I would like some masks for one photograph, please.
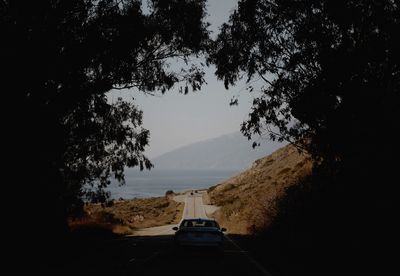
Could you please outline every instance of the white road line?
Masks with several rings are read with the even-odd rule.
[[[236,243],[230,238],[226,235],[223,236],[230,242],[237,248],[238,248],[240,253],[244,255],[252,264],[256,266],[256,267],[263,275],[268,276],[274,276],[270,273],[261,265],[248,254],[247,251],[244,250]],[[201,205],[204,212],[205,217],[207,217],[207,215],[205,211],[203,202],[201,196]]]
[[[238,245],[232,239],[225,235],[225,238],[229,241],[236,247],[238,248],[243,255],[247,257],[247,258],[252,264],[256,266],[256,267],[263,275],[268,276],[274,276],[270,273],[261,265],[255,260],[245,251]]]
[[[244,250],[236,243],[230,238],[226,235],[223,236],[236,247],[242,255],[243,254],[249,261],[249,262],[253,264],[263,275],[268,276],[274,276],[270,273],[261,265],[255,260]],[[187,207],[188,205],[188,195],[186,195],[185,200],[185,204],[183,212],[183,216],[182,219],[187,218],[188,218],[188,213],[189,208]],[[199,203],[204,213],[205,218],[207,218],[208,217],[205,211],[204,205],[202,199],[202,197],[200,197],[200,201]],[[164,233],[168,231],[170,231],[170,229],[166,229],[159,232],[158,235]],[[197,197],[192,197],[193,202],[195,207],[195,198]],[[131,262],[135,261],[134,257],[133,259],[129,260]],[[156,252],[154,256],[158,255],[159,253],[160,252]],[[171,230],[173,226],[174,225],[171,225]],[[151,259],[153,256],[150,256]]]
[[[184,207],[182,219],[185,218],[189,217],[188,216],[187,211],[188,213],[187,208],[187,201],[188,197],[186,194],[185,201],[185,206]]]
[[[205,218],[207,218],[208,217],[205,210],[203,200],[201,195],[201,204],[202,212]]]
[[[202,214],[199,213],[200,210],[201,213],[201,209],[199,210],[199,204],[202,208],[202,203],[197,200],[198,197],[196,196],[190,196],[188,193],[185,198],[185,204],[182,218],[189,218],[202,217]]]
[[[143,259],[139,259],[135,258],[137,259],[133,258],[129,259],[129,262],[132,263],[136,261],[145,262],[147,262],[156,257],[159,255],[160,255],[161,251],[157,251],[155,252],[149,256]]]
[[[196,197],[192,197],[193,205],[193,217],[197,216],[196,215]]]
[[[230,238],[226,235],[224,235],[226,239],[232,243],[238,250],[239,248],[239,252],[243,254],[260,272],[262,272],[263,275],[268,276],[272,276],[272,274],[270,273],[261,265],[248,254],[247,251],[244,250],[236,243]],[[207,214],[204,208],[203,199],[203,197],[200,197],[200,204],[203,210],[205,218],[206,216],[207,218]]]

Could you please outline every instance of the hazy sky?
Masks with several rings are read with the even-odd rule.
[[[144,111],[144,127],[150,130],[150,145],[146,151],[147,156],[151,158],[185,145],[195,142],[215,137],[240,130],[240,125],[246,118],[251,106],[252,100],[251,95],[245,90],[243,82],[235,87],[225,90],[223,82],[217,81],[214,75],[215,67],[210,67],[205,70],[206,74],[205,79],[208,84],[203,87],[201,91],[184,95],[178,93],[178,86],[175,90],[167,91],[165,95],[153,96],[144,95],[137,92],[133,92],[136,104]],[[213,25],[209,28],[214,31],[214,36],[220,25],[228,19],[230,13],[237,4],[237,0],[209,0],[208,4],[209,22]],[[228,106],[232,96],[239,96],[239,106]]]

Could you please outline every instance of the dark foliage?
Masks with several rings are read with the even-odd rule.
[[[400,82],[400,58],[399,54],[400,12],[399,4],[393,0],[368,1],[242,0],[215,42],[211,61],[217,65],[216,75],[223,80],[227,88],[245,75],[250,85],[249,90],[259,89],[262,93],[254,100],[249,119],[241,125],[243,133],[250,138],[255,134],[266,132],[273,139],[290,141],[311,153],[315,161],[315,169],[308,194],[300,197],[290,193],[287,200],[299,201],[295,204],[285,202],[281,207],[283,212],[289,215],[277,223],[281,229],[272,233],[281,238],[305,231],[316,237],[308,250],[331,258],[346,251],[348,262],[355,270],[364,256],[369,260],[375,259],[374,267],[379,268],[377,260],[391,259],[388,254],[376,254],[389,248],[390,240],[394,238],[394,220],[396,207],[395,184],[392,179],[398,179],[396,165],[399,154]],[[358,256],[351,262],[351,254]],[[383,242],[376,236],[385,237]]]
[[[271,138],[299,142],[303,137],[312,138],[312,142],[305,145],[316,157],[335,160],[340,159],[344,153],[350,151],[347,145],[378,139],[383,136],[380,131],[370,131],[371,126],[380,125],[384,129],[394,129],[398,113],[400,73],[399,63],[400,57],[397,50],[400,46],[397,36],[400,29],[398,5],[393,1],[277,1],[248,0],[240,1],[238,9],[232,14],[229,23],[225,24],[215,44],[214,53],[211,60],[217,65],[216,75],[225,82],[225,87],[234,84],[245,72],[248,80],[259,79],[265,82],[261,88],[262,95],[254,100],[253,108],[248,121],[244,123],[242,129],[245,134],[250,137],[252,133],[259,133],[274,125],[280,133],[271,133]]]
[[[3,134],[8,138],[5,146],[13,149],[7,160],[8,175],[13,177],[10,194],[20,204],[24,218],[18,217],[18,213],[10,211],[13,220],[9,222],[21,234],[25,232],[24,226],[34,226],[41,238],[56,237],[65,226],[67,213],[81,211],[83,197],[97,202],[107,200],[107,194],[104,190],[111,176],[124,183],[124,167],[150,168],[152,163],[142,154],[149,140],[149,132],[142,127],[142,112],[129,100],[120,99],[112,101],[107,92],[133,87],[139,93],[163,93],[178,83],[186,93],[190,89],[197,90],[204,83],[202,70],[191,63],[190,57],[203,54],[208,46],[208,36],[207,25],[203,20],[205,16],[205,1],[181,0],[145,1],[133,0],[79,0],[9,1],[0,1],[0,31],[3,40],[0,46],[3,90],[10,108],[7,112],[7,131]],[[172,70],[167,64],[174,60],[181,60],[182,69]]]

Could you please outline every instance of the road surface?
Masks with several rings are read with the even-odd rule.
[[[184,195],[177,199],[180,201],[185,202],[184,210],[183,211],[182,218],[207,218],[206,209],[212,209],[212,207],[203,205],[203,200],[202,195],[207,192],[203,191],[196,192],[188,192]],[[168,235],[172,235],[176,232],[172,228],[177,225],[172,224],[168,225],[155,227],[141,229],[135,232],[132,236],[153,236]]]
[[[127,274],[146,275],[157,275],[171,272],[171,274],[176,275],[258,275],[269,276],[273,275],[260,264],[247,252],[240,247],[233,237],[226,236],[224,243],[224,251],[221,255],[220,252],[199,250],[183,251],[173,248],[172,240],[175,232],[171,228],[177,225],[168,225],[143,229],[135,232],[134,236],[126,238],[130,242],[138,249],[139,244],[147,246],[139,252],[149,252],[140,257],[135,256],[128,260]],[[202,196],[205,191],[187,192],[185,196],[178,199],[185,202],[182,218],[207,218],[207,210],[215,211],[216,207],[204,205]]]
[[[173,242],[174,232],[171,228],[175,225],[168,225],[140,230],[135,236],[128,236],[106,240],[93,240],[93,244],[88,244],[73,252],[65,262],[63,266],[43,260],[43,264],[48,265],[48,272],[41,275],[68,275],[102,276],[153,275],[172,275],[177,276],[181,275],[190,276],[196,275],[219,276],[227,275],[232,276],[260,276],[271,276],[270,272],[246,251],[242,249],[249,237],[225,235],[224,248],[223,252],[212,249],[181,249],[175,247]],[[188,194],[180,199],[185,202],[183,217],[206,217],[207,213],[200,193]]]
[[[203,205],[203,201],[202,196],[204,192],[193,192],[189,193],[189,191],[186,196],[185,203],[185,205],[183,213],[183,218],[206,218],[207,216]]]

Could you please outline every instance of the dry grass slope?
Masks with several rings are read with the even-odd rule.
[[[228,228],[230,233],[246,234],[258,231],[265,228],[270,224],[276,213],[276,205],[285,194],[285,190],[289,187],[296,184],[298,180],[311,173],[312,165],[311,159],[308,155],[301,153],[293,145],[287,145],[268,156],[255,161],[251,168],[215,186],[209,188],[210,203],[222,207],[212,215],[223,225]]]
[[[106,229],[120,235],[132,234],[135,229],[179,223],[183,210],[184,204],[173,200],[171,195],[164,197],[160,197],[137,199],[115,201],[112,207],[104,207],[99,204],[88,204],[85,208],[85,217],[78,219],[70,220],[70,228],[73,230],[77,230],[85,228],[101,228]]]

